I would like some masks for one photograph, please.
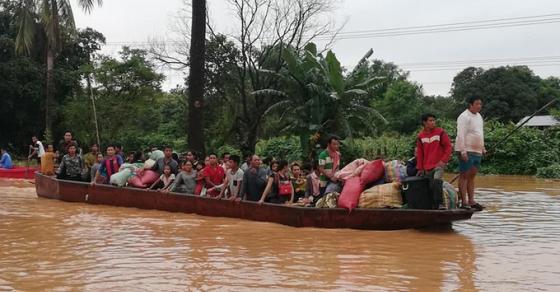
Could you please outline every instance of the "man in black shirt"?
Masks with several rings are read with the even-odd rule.
[[[243,200],[253,201],[258,202],[266,186],[268,177],[268,173],[266,169],[261,168],[261,158],[257,155],[253,155],[250,162],[250,166],[248,170],[244,172],[244,175],[241,193]]]
[[[71,144],[72,145],[76,146],[78,153],[79,157],[81,154],[81,150],[79,147],[78,143],[74,140],[73,139],[73,135],[71,131],[65,131],[63,140],[60,140],[60,141],[56,150],[56,157],[58,157],[58,161],[61,161],[62,157],[67,154],[68,154],[68,148]]]

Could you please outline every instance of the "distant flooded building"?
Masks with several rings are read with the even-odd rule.
[[[560,120],[551,115],[543,115],[541,116],[535,116],[531,119],[523,126],[527,127],[535,127],[541,129],[560,126]],[[517,123],[517,125],[524,123],[528,118],[529,120],[530,116],[526,116]]]

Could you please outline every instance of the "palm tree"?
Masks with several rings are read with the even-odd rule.
[[[46,40],[43,48],[46,53],[46,64],[47,70],[46,74],[45,125],[45,141],[52,141],[52,113],[54,90],[54,65],[57,58],[63,47],[63,32],[66,30],[72,34],[75,30],[75,24],[71,5],[69,0],[20,0],[18,4],[18,8],[16,16],[18,31],[16,38],[16,52],[30,54],[33,48],[38,45],[35,41],[38,35],[43,35]],[[95,4],[102,5],[102,0],[78,0],[78,5],[85,11],[90,13]]]
[[[192,0],[192,7],[191,45],[190,50],[190,70],[188,80],[188,124],[187,128],[188,134],[188,144],[191,149],[200,153],[204,153],[204,127],[203,114],[205,79],[204,75],[206,31],[206,0]]]

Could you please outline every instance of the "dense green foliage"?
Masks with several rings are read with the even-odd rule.
[[[489,152],[483,160],[481,172],[488,174],[506,174],[533,175],[537,173],[543,177],[560,177],[556,172],[557,168],[548,166],[560,164],[560,131],[552,129],[546,131],[530,128],[522,128],[517,131],[506,141],[496,146],[504,137],[514,129],[515,125],[492,121],[486,123],[486,133],[485,144]],[[367,137],[343,141],[342,147],[343,161],[349,162],[357,158],[375,159],[381,157],[387,160],[397,159],[406,160],[413,156],[416,137],[415,134],[403,134],[399,135],[385,134],[377,137]],[[297,137],[278,137],[268,140],[260,141],[257,145],[265,145],[265,147],[258,147],[258,153],[270,157],[288,157],[295,160],[286,154],[296,152],[300,149],[295,141]],[[456,134],[455,121],[444,121],[440,123],[453,140]],[[458,158],[454,154],[448,166],[448,171],[457,171]]]
[[[536,176],[542,178],[556,178],[556,179],[560,178],[560,164],[557,163],[546,167],[542,167],[537,170]]]
[[[147,60],[145,51],[125,48],[121,52],[120,60],[106,56],[99,59],[94,66],[93,75],[97,85],[93,91],[95,99],[101,137],[101,141],[108,141],[125,145],[125,149],[143,149],[155,145],[159,146],[167,144],[183,149],[186,147],[184,136],[177,133],[184,133],[186,103],[181,92],[163,93],[160,87],[164,77],[160,74],[156,73],[153,64]],[[64,123],[65,128],[74,129],[75,136],[78,140],[89,144],[95,141],[95,128],[93,122],[91,96],[86,93],[68,99],[63,108]]]

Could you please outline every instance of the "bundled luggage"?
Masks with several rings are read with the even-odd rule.
[[[447,209],[454,209],[458,207],[458,204],[459,198],[457,190],[451,184],[447,182],[443,182],[443,206]]]
[[[320,208],[336,208],[338,205],[338,201],[340,194],[336,192],[332,192],[325,195],[315,202],[315,207]]]
[[[353,177],[348,179],[345,184],[338,200],[338,206],[350,210],[354,209],[358,204],[358,202],[360,195],[363,190],[363,185],[362,185],[360,177]]]
[[[375,160],[366,164],[362,172],[361,171],[360,179],[363,186],[365,186],[381,179],[384,177],[385,168],[383,160]]]
[[[359,201],[359,208],[402,208],[402,203],[401,184],[398,182],[394,182],[392,183],[378,185],[364,191],[361,195]]]
[[[159,173],[156,172],[152,170],[139,170],[136,174],[136,175],[132,177],[128,180],[128,184],[134,187],[141,188],[147,188],[153,184],[160,176]]]
[[[383,178],[385,169],[384,164],[382,160],[376,160],[366,163],[360,175],[361,176],[355,176],[350,178],[345,182],[344,187],[340,195],[338,202],[339,207],[348,209],[350,211],[358,206],[360,195],[365,188],[368,184],[373,183]]]
[[[407,177],[407,171],[406,167],[401,161],[397,160],[393,160],[391,161],[385,162],[385,182],[388,183],[395,182],[399,182],[403,181],[403,179]]]
[[[365,159],[361,158],[355,160],[347,165],[335,174],[335,177],[340,180],[344,180],[344,181],[352,177],[356,176],[360,176],[360,175],[363,170],[365,166],[369,161]]]
[[[133,172],[131,168],[124,168],[124,169],[114,174],[110,177],[110,183],[117,186],[121,187],[125,186],[129,178],[133,176]]]

